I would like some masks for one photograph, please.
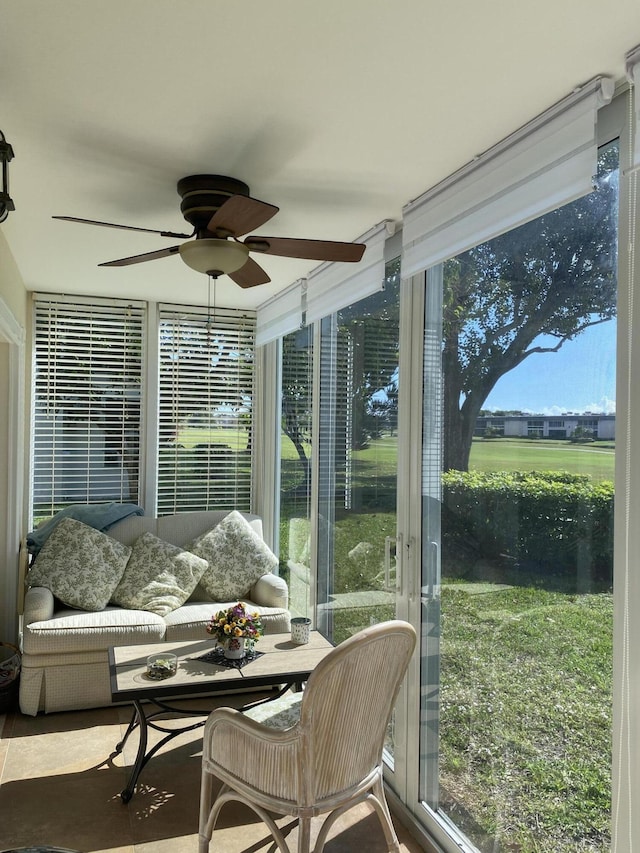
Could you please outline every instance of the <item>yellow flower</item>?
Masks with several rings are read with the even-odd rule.
[[[243,630],[239,627],[235,627],[233,632],[236,637],[240,637],[243,636]]]
[[[230,625],[228,624],[224,624],[223,629],[226,634],[230,634],[232,629]]]

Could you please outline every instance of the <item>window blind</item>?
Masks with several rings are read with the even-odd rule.
[[[596,121],[598,108],[611,100],[614,86],[609,78],[599,78],[587,84],[463,168],[410,203],[403,209],[403,276],[407,277],[428,268],[590,192],[597,165]]]
[[[139,483],[139,456],[143,338],[145,308],[139,303],[125,304],[111,301],[53,298],[39,294],[34,300],[34,336],[35,346],[32,489],[32,510],[35,523],[70,504],[115,501],[138,503]]]
[[[311,272],[307,281],[306,308],[306,322],[310,324],[361,300],[374,293],[382,290],[384,286],[385,266],[384,249],[386,240],[393,232],[393,223],[384,220],[354,242],[366,244],[367,248],[361,261],[357,264],[341,263],[325,263]]]
[[[338,311],[382,289],[384,285],[384,255],[385,241],[394,231],[393,223],[384,220],[354,242],[365,243],[367,247],[362,260],[358,264],[342,263],[325,263],[313,270],[306,279],[300,280],[258,308],[257,320],[256,345],[262,345],[299,329],[306,323],[311,323]]]
[[[158,464],[157,471],[158,493],[157,513],[161,515],[182,511],[220,509],[249,510],[251,501],[251,453],[255,312],[215,309],[210,316],[205,309],[160,305],[159,359]]]
[[[261,346],[295,331],[302,326],[302,297],[303,279],[299,280],[289,287],[258,307],[256,325],[256,346]]]

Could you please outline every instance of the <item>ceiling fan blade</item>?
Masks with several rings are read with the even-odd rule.
[[[229,277],[242,288],[248,288],[267,283],[271,281],[271,279],[263,268],[252,259],[248,258],[245,264],[238,270],[229,274]]]
[[[161,231],[145,228],[92,220],[66,216],[53,216],[54,219],[79,223],[95,225],[125,230],[135,231],[158,234],[161,236],[177,238],[189,238],[194,235],[168,231]]]
[[[137,255],[119,259],[112,261],[99,264],[99,266],[106,267],[119,267],[144,262],[169,256],[179,252],[179,245],[152,252]]]
[[[270,219],[279,211],[278,207],[247,196],[236,195],[229,197],[214,214],[208,224],[207,229],[214,233],[218,231],[226,232],[224,236],[241,236],[262,225]]]
[[[366,248],[366,244],[291,238],[252,236],[243,241],[250,251],[262,252],[266,254],[323,261],[354,262],[360,261]]]

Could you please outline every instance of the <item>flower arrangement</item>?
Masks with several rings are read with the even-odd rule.
[[[222,643],[232,638],[245,639],[256,641],[263,635],[263,626],[258,612],[248,612],[243,603],[239,602],[227,610],[218,611],[211,619],[206,626],[206,631]]]

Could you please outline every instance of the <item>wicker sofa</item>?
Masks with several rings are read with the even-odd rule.
[[[95,611],[76,610],[62,604],[47,587],[30,585],[28,572],[22,624],[22,669],[19,695],[21,712],[34,716],[40,711],[51,712],[107,706],[111,704],[107,651],[109,646],[202,639],[213,611],[234,603],[205,600],[199,586],[186,602],[165,616],[145,610],[128,609],[110,604],[103,609]],[[145,532],[183,548],[220,523],[228,515],[224,510],[183,513],[159,518],[131,516],[117,523],[106,534],[126,546],[132,546]],[[244,600],[261,613],[265,633],[287,632],[290,628],[287,582],[275,574],[267,573],[257,580]],[[262,538],[262,522],[258,516],[242,513],[254,531]]]

